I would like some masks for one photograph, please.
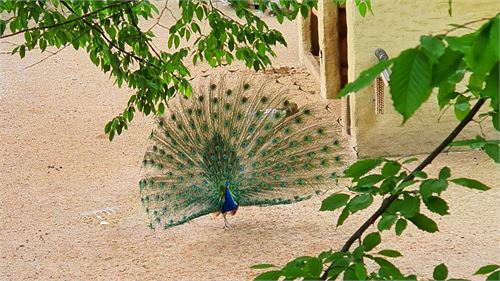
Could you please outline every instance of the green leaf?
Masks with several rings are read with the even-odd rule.
[[[450,146],[469,146],[472,148],[483,148],[487,142],[486,141],[485,139],[480,136],[476,136],[476,138],[474,139],[465,140],[455,141],[451,143],[450,142]]]
[[[492,280],[490,281],[496,281],[500,280],[500,271],[495,271],[497,272],[494,272],[487,277],[486,280],[488,281]]]
[[[345,176],[348,177],[356,179],[363,175],[367,173],[379,165],[383,161],[380,159],[364,159],[366,160],[361,160],[356,162],[349,167],[345,172]]]
[[[439,197],[435,196],[431,196],[425,200],[424,201],[425,204],[430,211],[441,215],[445,215],[449,214],[448,212],[449,208],[446,202],[446,201]]]
[[[357,247],[356,248],[352,253],[352,256],[357,260],[361,259],[363,256],[365,251],[365,247],[362,245],[361,245]]]
[[[349,210],[353,213],[358,212],[356,211],[362,210],[368,207],[372,204],[373,200],[372,196],[369,194],[362,194],[354,197],[348,204]]]
[[[360,2],[358,6],[358,8],[359,12],[362,17],[365,17],[367,9],[367,7],[365,2]]]
[[[451,181],[456,184],[473,189],[475,189],[483,191],[489,190],[491,188],[486,185],[478,181],[473,179],[463,178],[452,179]]]
[[[412,158],[409,158],[403,161],[402,164],[406,164],[417,161],[419,159],[415,157],[410,157]]]
[[[420,178],[424,178],[424,179],[428,177],[426,173],[422,171],[414,171],[413,174],[415,177]]]
[[[394,250],[383,250],[377,253],[379,253],[379,254],[389,257],[399,257],[403,255],[399,252]]]
[[[454,107],[454,110],[456,118],[460,121],[464,119],[466,117],[470,110],[470,106],[469,99],[463,96],[459,96],[456,100]]]
[[[475,40],[473,41],[471,51],[466,54],[465,59],[474,74],[480,77],[486,77],[487,72],[491,70],[493,66],[499,59],[498,50],[498,27],[499,15],[493,18],[482,26],[478,31]],[[491,41],[496,39],[496,41]]]
[[[420,207],[420,200],[418,197],[407,194],[404,194],[403,206],[400,211],[401,215],[405,217],[406,218],[411,218],[417,214],[419,213]]]
[[[280,271],[267,271],[269,272],[265,272],[257,276],[254,280],[258,281],[259,280],[265,281],[266,280],[278,280],[282,274],[282,272]]]
[[[355,275],[356,273],[357,280],[366,280],[367,278],[367,271],[365,265],[362,263],[355,263],[354,267]]]
[[[420,40],[421,44],[421,47],[431,60],[432,62],[436,62],[444,53],[445,51],[445,47],[441,40],[431,36],[421,36]]]
[[[402,52],[396,60],[392,69],[392,75],[389,83],[391,95],[395,109],[403,116],[403,122],[409,119],[418,108],[429,98],[431,91],[431,80],[432,68],[426,56],[416,49],[410,49]]]
[[[389,161],[383,166],[381,174],[385,177],[390,177],[395,175],[400,171],[401,167],[401,165],[397,162],[393,161]]]
[[[438,96],[437,96],[440,109],[442,109],[446,106],[450,104],[451,100],[455,99],[459,94],[458,92],[454,91],[455,89],[455,84],[453,84],[446,82],[447,83],[442,83],[439,87]]]
[[[446,279],[448,275],[448,270],[445,264],[443,263],[435,267],[433,273],[433,278],[436,280],[446,280]]]
[[[321,273],[323,268],[323,264],[321,260],[318,258],[313,258],[307,261],[307,267],[310,274],[315,277],[319,277],[319,276]]]
[[[497,163],[500,163],[500,146],[497,144],[487,143],[483,148],[487,155],[491,158]]]
[[[423,198],[425,199],[429,197],[433,194],[437,194],[440,195],[447,188],[448,184],[449,183],[445,180],[435,179],[429,179],[422,182],[419,188],[419,191]]]
[[[372,174],[365,177],[361,178],[357,181],[357,186],[362,187],[370,187],[384,179],[384,176],[377,174]]]
[[[405,218],[401,218],[397,221],[396,225],[395,230],[397,236],[400,236],[405,229],[406,229],[407,225],[407,220],[403,219]]]
[[[378,232],[374,232],[369,234],[363,239],[363,246],[365,247],[365,251],[369,251],[371,250],[381,243],[381,238],[379,233]]]
[[[431,219],[422,214],[418,214],[408,219],[416,226],[416,227],[424,231],[432,233],[438,231],[438,227],[436,223]]]
[[[449,167],[444,167],[440,170],[438,178],[442,180],[447,180],[450,176],[451,175],[451,171]]]
[[[349,195],[340,193],[341,194],[334,194],[328,197],[322,201],[322,205],[321,206],[320,211],[332,211],[342,207],[346,205],[350,197]]]
[[[498,93],[500,92],[499,77],[500,76],[499,71],[500,67],[498,67],[500,61],[497,61],[491,72],[485,81],[486,83],[484,90],[481,94],[482,97],[487,97],[491,98],[491,107],[498,110],[499,104],[499,97]]]
[[[397,217],[398,216],[389,214],[390,215],[383,215],[379,221],[377,225],[377,228],[381,231],[390,229],[391,227],[397,219]]]
[[[24,58],[26,49],[25,45],[21,45],[19,48],[19,53],[21,58]]]
[[[350,213],[349,211],[349,207],[347,206],[346,206],[341,213],[337,221],[336,227],[338,227],[342,225],[348,217]]]
[[[359,91],[360,90],[371,84],[374,79],[385,69],[391,66],[394,60],[393,58],[388,60],[383,60],[377,63],[377,64],[362,72],[357,79],[350,83],[344,86],[337,96],[337,98],[343,97],[350,93]]]
[[[487,274],[494,271],[495,270],[499,268],[500,268],[500,266],[495,264],[489,264],[491,265],[487,265],[480,268],[473,274],[476,275],[482,275]]]
[[[256,269],[263,269],[268,268],[275,267],[274,265],[270,264],[255,264],[257,265],[253,265],[249,268]]]

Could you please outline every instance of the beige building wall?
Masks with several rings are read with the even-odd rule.
[[[451,28],[448,24],[455,23],[462,23],[484,17],[491,17],[500,11],[500,1],[494,0],[453,0],[453,17],[448,16],[448,1],[442,0],[417,1],[413,0],[397,1],[372,1],[374,16],[369,14],[364,18],[360,16],[353,0],[347,0],[348,45],[349,81],[354,80],[362,71],[377,63],[374,53],[375,48],[384,48],[390,57],[397,56],[402,50],[416,46],[421,35],[440,33]],[[429,152],[442,141],[457,124],[452,108],[439,120],[440,113],[435,94],[419,109],[413,117],[402,126],[402,118],[393,108],[388,89],[385,89],[384,104],[385,110],[384,114],[375,114],[374,84],[353,95],[350,100],[351,129],[360,157],[367,157],[385,155],[404,155],[425,153]],[[461,136],[471,138],[480,133],[480,127],[471,123],[464,131]],[[495,137],[490,123],[485,123],[485,130],[491,133],[490,137]]]

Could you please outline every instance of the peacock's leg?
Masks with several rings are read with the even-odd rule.
[[[232,227],[228,222],[227,218],[226,217],[226,213],[223,213],[224,225],[223,229],[231,229]]]

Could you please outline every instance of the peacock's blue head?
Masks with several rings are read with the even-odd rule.
[[[230,183],[227,179],[225,182],[225,187],[228,188],[230,184]]]

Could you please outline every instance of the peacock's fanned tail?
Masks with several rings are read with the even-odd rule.
[[[302,107],[294,114],[287,116],[286,108],[291,106],[284,91],[279,91],[265,83],[255,87],[243,81],[232,89],[222,78],[217,82],[196,90],[190,98],[178,97],[169,102],[167,113],[157,120],[157,127],[151,134],[152,145],[147,151],[143,160],[144,176],[140,182],[141,200],[151,218],[151,227],[160,226],[166,228],[186,222],[194,218],[219,210],[223,202],[224,182],[229,181],[231,194],[239,206],[287,204],[303,200],[334,186],[336,176],[342,166],[342,149],[339,125],[321,105],[310,105]]]

